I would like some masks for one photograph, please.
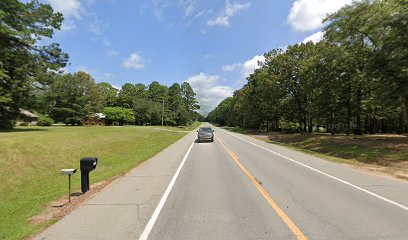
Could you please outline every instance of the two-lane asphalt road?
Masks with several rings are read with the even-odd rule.
[[[308,155],[261,141],[241,134],[232,133],[216,127],[214,143],[194,143],[195,132],[190,133],[177,142],[131,171],[52,226],[34,238],[41,240],[55,239],[62,240],[79,240],[86,239],[109,240],[147,239],[152,240],[207,239],[356,239],[408,239],[408,183],[385,177],[364,173],[348,167],[330,162]]]
[[[142,234],[142,238],[155,239],[399,239],[408,240],[408,184],[400,181],[368,174],[284,148],[262,142],[249,137],[215,128],[215,143],[194,143],[185,158],[168,191],[168,195],[164,198]]]

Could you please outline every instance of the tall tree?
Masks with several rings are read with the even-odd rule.
[[[101,89],[96,84],[93,78],[88,74],[84,72],[78,72],[74,74],[65,74],[58,77],[52,85],[47,93],[47,101],[50,105],[50,110],[49,114],[54,120],[74,125],[77,124],[81,124],[83,120],[90,116],[92,114],[102,111],[104,101]]]
[[[61,51],[58,44],[54,43],[47,45],[40,45],[45,42],[41,40],[53,37],[54,30],[59,29],[63,18],[60,13],[54,13],[52,8],[47,4],[43,4],[36,0],[26,3],[16,0],[2,0],[0,3],[0,17],[1,21],[0,28],[0,128],[7,128],[12,127],[12,122],[19,113],[19,108],[25,107],[29,98],[29,93],[34,88],[38,88],[48,83],[46,79],[40,77],[44,72],[55,71],[65,66],[69,56]]]
[[[148,96],[150,100],[157,102],[167,101],[168,87],[164,85],[161,85],[159,82],[155,81],[150,84],[149,84],[147,92],[148,92]]]
[[[117,105],[117,101],[118,89],[114,88],[110,83],[104,82],[102,82],[97,84],[101,90],[101,92],[103,96],[104,102],[104,106],[109,107],[114,107]]]
[[[184,82],[181,86],[181,93],[184,101],[188,109],[188,111],[194,111],[199,109],[200,107],[196,98],[196,94],[191,86],[188,82]]]
[[[324,39],[316,44],[311,43],[290,45],[284,52],[277,49],[265,54],[266,61],[248,78],[248,82],[240,90],[235,92],[233,97],[224,101],[209,114],[209,118],[215,122],[259,129],[309,132],[325,130],[333,134],[344,132],[348,134],[352,131],[356,134],[383,132],[408,132],[408,79],[407,70],[408,6],[404,0],[366,0],[354,2],[327,17],[324,32]]]
[[[120,90],[118,94],[118,106],[125,108],[132,108],[134,100],[137,95],[139,91],[139,89],[133,84],[129,83],[125,83]]]

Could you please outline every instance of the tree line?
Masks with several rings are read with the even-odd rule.
[[[324,21],[324,38],[316,44],[312,42],[296,44],[283,49],[275,49],[264,54],[266,60],[258,65],[261,67],[247,78],[247,83],[231,97],[223,100],[206,118],[213,123],[257,129],[264,129],[268,131],[303,132],[325,131],[324,132],[353,134],[393,132],[399,133],[408,132],[408,5],[405,0],[367,0],[353,3],[328,16]]]
[[[96,113],[103,113],[106,115],[107,125],[114,125],[132,124],[145,125],[157,125],[161,124],[170,125],[187,125],[199,119],[201,115],[194,111],[200,108],[194,95],[196,95],[189,83],[185,82],[183,84],[175,83],[168,87],[156,81],[152,82],[147,86],[141,83],[136,84],[128,83],[123,84],[121,89],[117,89],[107,82],[95,83],[95,80],[87,73],[80,71],[73,74],[67,74],[57,75],[51,84],[44,88],[35,92],[32,96],[31,108],[44,115],[46,115],[58,122],[62,122],[73,125],[80,125],[85,120],[91,117]]]
[[[119,91],[106,82],[98,83],[88,74],[84,72],[71,73],[67,74],[60,70],[67,65],[69,56],[61,50],[58,43],[49,43],[45,39],[51,40],[55,30],[60,30],[63,17],[61,13],[54,12],[51,6],[37,0],[33,0],[26,3],[16,0],[2,0],[0,4],[0,128],[12,128],[22,109],[31,110],[51,118],[56,121],[74,125],[81,124],[95,113],[105,112],[109,116],[107,124],[119,124],[132,123],[146,125],[163,123],[167,125],[186,125],[201,117],[196,111],[199,107],[193,90],[187,82],[181,84],[175,83],[169,87],[153,82],[149,85],[125,83]]]

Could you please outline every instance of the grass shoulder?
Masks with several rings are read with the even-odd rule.
[[[316,156],[333,162],[350,165],[357,168],[368,171],[383,174],[405,180],[408,180],[408,137],[404,135],[392,134],[379,134],[356,136],[322,134],[318,133],[314,134],[305,134],[293,133],[289,134],[283,133],[268,133],[239,128],[227,128],[228,130],[239,133],[249,135],[269,143],[275,144]]]
[[[0,239],[23,239],[56,221],[56,218],[37,224],[32,224],[29,219],[42,213],[50,203],[65,196],[67,190],[66,179],[59,174],[60,169],[67,168],[79,168],[79,161],[81,157],[92,156],[99,158],[97,169],[91,173],[91,184],[105,181],[124,174],[142,162],[150,158],[184,136],[200,124],[195,122],[192,126],[183,127],[183,133],[179,127],[166,127],[169,131],[159,131],[153,126],[146,127],[130,126],[117,127],[85,126],[20,127],[10,131],[0,132],[0,166],[3,172],[0,177]],[[80,174],[75,174],[72,179],[73,193],[80,191]]]

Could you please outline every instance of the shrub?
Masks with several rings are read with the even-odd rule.
[[[21,122],[17,125],[22,126],[29,126],[29,123],[27,122]]]
[[[67,125],[77,125],[81,126],[83,124],[82,119],[81,117],[75,116],[73,117],[69,117],[65,118],[64,123]]]
[[[37,122],[37,125],[40,126],[50,126],[54,123],[53,119],[50,118],[46,116],[42,116],[41,118],[40,116]]]
[[[299,128],[297,124],[292,122],[283,122],[281,125],[283,132],[290,133],[295,133],[299,132]]]
[[[132,109],[129,109],[117,107],[106,107],[103,112],[104,113],[106,117],[107,125],[122,125],[132,123],[134,123],[135,119]]]

